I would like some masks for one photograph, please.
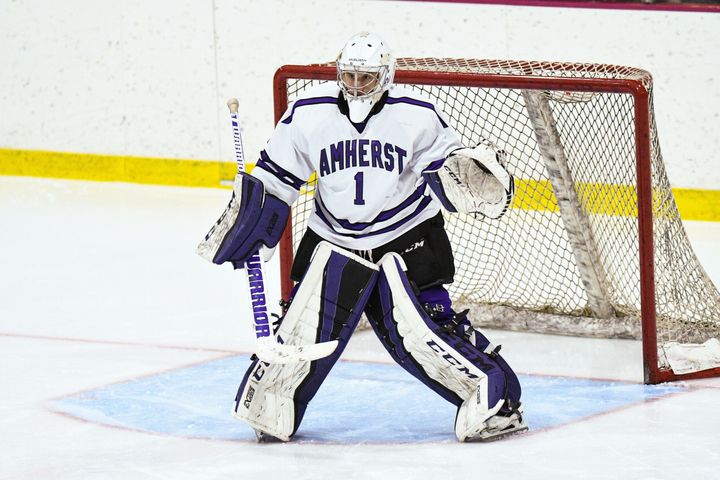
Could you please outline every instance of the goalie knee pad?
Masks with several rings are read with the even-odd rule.
[[[509,384],[505,369],[496,359],[496,354],[477,347],[453,328],[447,328],[433,321],[415,296],[405,274],[402,259],[399,255],[390,252],[380,262],[380,275],[374,295],[370,301],[368,312],[371,325],[392,357],[405,369],[444,398],[458,407],[458,415],[456,419],[456,434],[460,440],[464,440],[507,405]]]
[[[299,345],[338,340],[338,346],[330,356],[312,361],[301,361],[283,364],[271,364],[254,358],[240,385],[235,401],[234,415],[250,424],[255,429],[286,441],[295,433],[303,417],[308,403],[313,397],[344,349],[359,320],[377,279],[378,273],[377,266],[349,252],[322,241],[318,246],[309,267],[300,283],[276,333],[277,341],[292,345]]]

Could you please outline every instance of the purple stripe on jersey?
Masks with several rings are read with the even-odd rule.
[[[431,171],[435,171],[439,169],[443,165],[446,160],[446,158],[442,158],[431,163],[423,170],[423,173]]]
[[[264,149],[260,153],[261,156],[256,165],[258,167],[270,173],[284,183],[298,191],[305,182],[270,159],[270,158]]]
[[[324,96],[326,97],[317,97],[298,100],[294,103],[290,115],[286,119],[282,120],[282,124],[291,124],[295,110],[299,107],[303,106],[321,104],[337,104],[338,100],[337,97]]]
[[[432,200],[431,196],[425,196],[414,211],[409,215],[397,222],[393,224],[376,231],[363,234],[350,234],[336,231],[335,227],[323,214],[320,207],[316,202],[315,212],[334,232],[345,237],[358,238],[363,238],[383,234],[395,230],[419,215]]]
[[[399,98],[388,97],[386,101],[387,104],[394,104],[403,103],[422,107],[427,108],[433,110],[436,114],[443,128],[447,128],[448,124],[442,119],[436,110],[435,106],[431,103],[407,97],[397,97]]]
[[[325,206],[325,204],[317,191],[315,195],[318,202],[320,202],[329,217],[331,218],[343,228],[350,230],[359,231],[363,230],[377,223],[388,220],[409,206],[423,196],[423,194],[426,188],[426,184],[424,183],[402,202],[394,208],[381,212],[372,220],[368,222],[358,222],[354,223],[347,220],[335,217]]]
[[[335,231],[335,227],[334,226],[327,218],[324,214],[320,205],[316,197],[316,200],[314,204],[314,211],[317,216],[332,230]],[[316,194],[317,196],[317,191]]]

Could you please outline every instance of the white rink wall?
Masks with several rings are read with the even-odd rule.
[[[272,77],[278,66],[331,60],[345,40],[358,30],[373,30],[385,37],[399,56],[441,56],[611,63],[641,67],[651,72],[655,80],[655,106],[662,149],[672,186],[720,190],[720,91],[716,85],[720,78],[720,14],[679,12],[607,10],[387,1],[314,0],[310,1],[166,0],[68,0],[61,2],[34,0],[0,0],[0,148],[9,148],[232,161],[233,157],[225,100],[232,96],[239,97],[247,157],[254,159],[273,128]]]

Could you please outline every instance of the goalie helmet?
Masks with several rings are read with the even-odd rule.
[[[381,38],[374,34],[366,32],[362,32],[353,36],[345,45],[339,54],[336,62],[337,68],[337,81],[348,104],[350,120],[357,123],[364,121],[373,107],[390,87],[393,80],[395,68],[395,60],[389,47]]]

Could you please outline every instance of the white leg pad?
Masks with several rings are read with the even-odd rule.
[[[272,364],[256,360],[246,377],[235,401],[233,415],[256,429],[287,442],[294,432],[296,425],[296,411],[295,398],[297,390],[310,374],[313,361],[301,361],[283,364]],[[310,265],[297,290],[290,306],[284,317],[277,334],[278,340],[290,345],[302,345],[316,343],[323,327],[323,319],[321,313],[323,301],[322,293],[325,272],[332,254],[339,254],[376,272],[377,266],[347,251],[333,246],[325,241],[318,245]],[[334,352],[333,359],[319,359],[330,362],[325,367],[328,371],[343,348],[338,346],[337,356]],[[361,306],[357,316],[356,323],[362,311]]]
[[[382,275],[386,277],[392,297],[393,307],[393,319],[396,323],[398,332],[402,338],[404,348],[422,368],[426,375],[458,395],[464,401],[459,409],[456,425],[456,434],[459,440],[464,441],[468,436],[477,432],[478,427],[482,426],[486,420],[496,414],[504,403],[504,397],[490,406],[488,400],[488,376],[462,353],[439,336],[431,327],[429,318],[419,311],[419,306],[408,290],[404,271],[406,267],[401,257],[393,252],[383,257],[379,263]]]
[[[489,407],[487,403],[487,377],[477,385],[476,395],[472,395],[463,402],[458,411],[455,423],[455,430],[456,436],[460,442],[475,438],[483,431],[487,429],[486,421],[496,415],[505,402],[504,398],[498,401],[496,405]]]

